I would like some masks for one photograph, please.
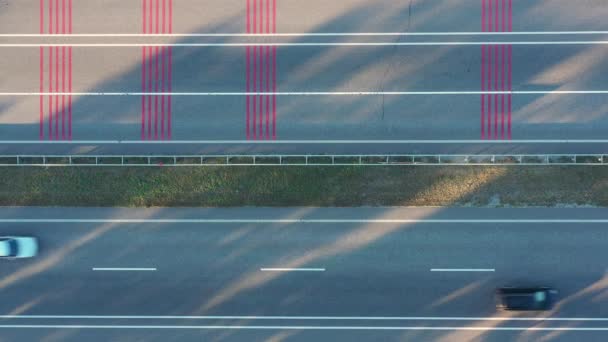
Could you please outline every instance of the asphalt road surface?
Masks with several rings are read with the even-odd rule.
[[[158,341],[310,341],[356,340],[361,341],[451,341],[470,340],[493,341],[604,341],[608,335],[606,253],[608,217],[603,209],[396,209],[390,208],[344,209],[297,208],[293,209],[82,209],[6,208],[0,209],[0,235],[32,235],[40,238],[41,254],[35,259],[3,261],[0,267],[0,335],[2,341],[46,340],[53,341],[130,341],[135,340]],[[560,291],[555,309],[547,313],[507,314],[496,311],[493,295],[495,288],[507,285],[548,285]]]
[[[3,0],[0,15],[0,153],[325,153],[605,153],[608,124],[608,86],[604,76],[608,67],[608,25],[604,19],[608,13],[604,0],[519,2],[487,0],[484,8],[479,0],[382,1],[346,0],[337,2],[280,0],[274,8],[272,0],[246,0],[168,1],[89,1],[85,4],[68,0],[33,0]],[[246,33],[271,33],[264,37],[233,36]],[[163,31],[173,36],[145,37]],[[479,94],[485,91],[507,91],[500,94]],[[52,37],[60,32],[73,37]],[[75,95],[52,95],[58,91]],[[144,48],[140,44],[161,44]]]

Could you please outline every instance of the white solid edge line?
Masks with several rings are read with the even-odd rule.
[[[587,328],[583,327],[459,327],[455,326],[451,327],[447,326],[435,327],[413,326],[312,326],[282,326],[278,325],[270,326],[254,326],[232,325],[59,325],[41,324],[39,325],[0,325],[0,329],[181,329],[216,330],[220,329],[231,330],[398,330],[444,330],[485,331],[573,331],[608,331],[608,327],[591,327]]]
[[[233,92],[58,92],[54,93],[48,92],[0,92],[0,96],[48,96],[52,95],[61,96],[66,96],[70,95],[75,96],[248,96],[254,96],[258,95],[265,96],[356,96],[404,95],[519,95],[576,94],[608,94],[608,89],[604,90],[555,90],[515,91],[361,91],[339,92]]]
[[[299,43],[260,43],[256,42],[240,43],[58,43],[56,44],[44,43],[35,44],[31,43],[1,43],[0,47],[104,47],[248,47],[257,46],[296,47],[300,46],[304,47],[311,46],[470,46],[493,45],[603,45],[608,44],[608,40],[593,40],[591,41],[494,41],[472,42],[321,42]]]
[[[295,272],[302,271],[319,272],[323,272],[327,269],[323,268],[260,268],[260,271],[267,272],[286,272],[297,271]]]
[[[385,140],[380,139],[376,140],[169,140],[159,141],[137,140],[67,140],[63,141],[39,140],[0,140],[0,144],[24,144],[47,145],[104,144],[108,145],[113,144],[159,145],[198,144],[208,144],[215,145],[219,144],[260,145],[306,144],[479,144],[490,145],[494,144],[501,145],[530,144],[601,144],[608,143],[608,139],[542,139],[486,140],[464,139],[428,140],[424,139],[416,140]]]
[[[94,271],[155,271],[158,269],[154,268],[95,268],[95,267],[91,269]]]
[[[528,223],[532,224],[553,223],[561,223],[604,224],[608,223],[608,219],[107,219],[99,218],[95,219],[43,218],[36,219],[24,218],[0,218],[0,223],[128,223],[219,223],[312,223],[383,223],[387,224],[400,223],[425,223],[442,224],[465,223]]]
[[[87,33],[65,34],[42,34],[20,33],[6,33],[0,34],[0,37],[87,37],[191,37],[249,37],[253,38],[260,37],[330,37],[334,36],[338,37],[343,36],[353,37],[366,36],[467,36],[502,36],[535,35],[595,35],[608,34],[608,31],[521,31],[499,32],[460,31],[442,32],[436,32],[323,32],[279,33],[178,33],[152,34],[130,33]]]
[[[432,272],[495,272],[495,269],[484,269],[464,268],[433,268],[429,270]]]
[[[487,317],[476,317],[422,316],[319,316],[213,316],[187,316],[167,315],[163,316],[145,315],[141,316],[127,315],[0,315],[0,319],[81,319],[85,320],[92,319],[106,319],[161,320],[289,320],[342,320],[346,321],[353,320],[360,321],[373,320],[418,321],[424,320],[433,321],[596,321],[601,322],[608,321],[608,317],[497,317],[493,316]]]

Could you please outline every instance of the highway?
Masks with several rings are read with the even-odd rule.
[[[2,341],[33,340],[66,341],[144,340],[149,341],[310,341],[356,340],[361,341],[452,341],[456,340],[519,341],[603,341],[608,335],[606,253],[608,217],[604,209],[582,208],[531,209],[417,208],[385,208],[329,209],[307,208],[151,209],[1,208],[0,213],[0,235],[34,235],[40,239],[41,253],[36,259],[3,261],[0,267],[0,334]],[[549,313],[507,314],[495,311],[493,291],[504,285],[548,285],[559,290],[557,306]]]
[[[63,3],[45,0],[41,16],[39,0],[7,1],[0,13],[0,47],[4,57],[0,65],[0,153],[421,153],[605,153],[606,143],[608,88],[604,75],[607,68],[608,41],[607,8],[603,0],[518,2],[488,0],[484,8],[479,0],[423,1],[344,0],[339,2],[282,0],[275,9],[267,1],[241,0],[175,1],[159,1],[165,11],[149,12],[155,1],[120,1],[91,1],[69,7],[69,19],[55,7]],[[48,108],[69,101],[62,96],[47,96],[57,91],[74,94],[70,114]],[[66,68],[63,48],[73,45]],[[507,91],[509,94],[480,95],[485,91]],[[169,115],[169,97],[149,94],[173,94]],[[164,29],[169,36],[149,36]],[[171,64],[164,50],[171,45]],[[276,43],[276,58],[271,58],[274,48],[265,46]],[[53,37],[65,30],[67,37]],[[161,44],[157,46],[142,48],[142,44]],[[261,32],[270,36],[254,37]]]

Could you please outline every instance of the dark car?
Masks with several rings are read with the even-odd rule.
[[[550,310],[553,305],[557,291],[548,287],[504,287],[498,289],[496,293],[497,299],[497,307],[504,310],[527,311],[535,311]]]

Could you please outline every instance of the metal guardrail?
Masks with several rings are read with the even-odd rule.
[[[251,166],[307,165],[311,166],[334,165],[482,165],[608,165],[608,154],[577,154],[507,155],[401,155],[391,154],[389,155],[0,155],[0,166],[42,166],[46,167],[57,166],[161,166]]]

